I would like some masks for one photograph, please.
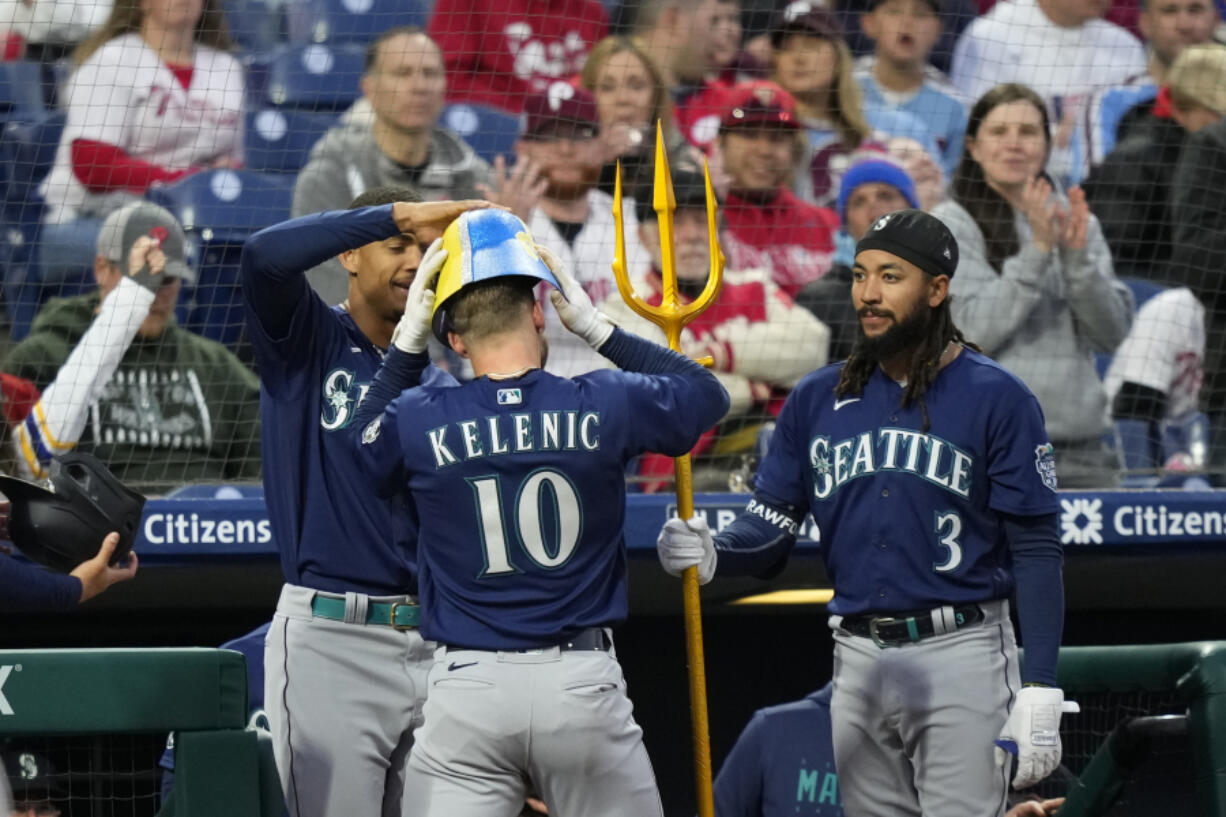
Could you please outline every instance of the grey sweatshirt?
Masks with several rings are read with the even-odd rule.
[[[1035,246],[1028,221],[1021,213],[1015,213],[1015,224],[1022,249],[998,270],[988,264],[984,235],[967,210],[953,200],[946,200],[932,210],[953,232],[959,246],[959,264],[951,285],[953,319],[967,339],[1024,381],[1040,401],[1051,440],[1063,442],[1087,440],[1101,435],[1106,429],[1104,414],[1106,395],[1095,368],[1095,353],[1111,354],[1127,334],[1135,308],[1130,290],[1115,277],[1111,256],[1097,219],[1091,214],[1085,251],[1071,251],[1058,248],[1044,254]]]
[[[354,124],[343,124],[329,130],[313,148],[307,165],[302,169],[295,185],[292,207],[293,217],[329,210],[345,209],[354,198],[369,189],[381,186],[407,186],[416,189],[425,200],[480,198],[477,184],[492,185],[492,169],[460,137],[448,130],[438,127],[433,130],[427,165],[418,173],[411,173],[385,155],[375,142],[371,128],[363,121],[355,120]],[[315,290],[331,305],[347,298],[348,276],[338,261],[332,260],[308,272],[308,279]]]

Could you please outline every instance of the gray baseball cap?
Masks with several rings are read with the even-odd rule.
[[[127,205],[111,213],[103,223],[97,245],[97,254],[116,264],[126,272],[128,256],[134,243],[142,236],[151,236],[161,240],[161,248],[167,259],[165,275],[182,279],[185,283],[194,284],[196,280],[196,272],[186,260],[187,241],[184,231],[177,220],[169,211],[151,202],[139,201]]]

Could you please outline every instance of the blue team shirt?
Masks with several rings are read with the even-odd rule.
[[[832,684],[828,685],[801,700],[757,711],[736,741],[714,782],[715,817],[843,817],[838,786],[832,740],[831,706]]]
[[[353,419],[385,352],[370,342],[344,309],[329,306],[308,287],[305,271],[347,249],[399,234],[389,206],[309,215],[268,228],[249,239],[243,254],[243,286],[248,305],[248,327],[261,381],[262,455],[266,505],[286,581],[324,591],[392,595],[416,592],[415,524],[404,497],[374,498],[353,455]],[[423,383],[455,384],[451,377],[430,366],[423,375]],[[270,333],[271,325],[282,324],[283,331]]]
[[[627,560],[623,535],[626,462],[648,450],[675,456],[688,451],[727,408],[723,389],[709,373],[648,375],[608,370],[568,379],[536,369],[515,380],[476,379],[457,388],[423,387],[406,391],[363,431],[360,449],[369,477],[382,492],[406,484],[421,523],[419,547],[423,637],[444,643],[484,649],[525,649],[556,643],[585,628],[616,625],[627,616]]]
[[[756,475],[756,489],[774,499],[809,511],[819,527],[823,557],[836,594],[828,609],[835,614],[850,615],[873,611],[900,611],[1008,597],[1013,588],[1008,547],[1000,514],[1039,516],[1058,511],[1054,458],[1037,400],[1021,381],[985,356],[966,348],[940,373],[925,395],[931,427],[925,434],[918,405],[901,409],[902,387],[877,369],[861,395],[837,399],[834,393],[842,363],[826,367],[806,376],[784,403],[768,453]]]
[[[962,154],[967,118],[965,107],[948,83],[940,83],[927,77],[917,92],[900,105],[894,105],[886,97],[871,72],[857,71],[856,76],[862,92],[864,110],[871,123],[881,110],[908,113],[924,124],[938,151],[932,158],[939,160],[948,176],[952,177]],[[920,138],[921,144],[930,144]]]

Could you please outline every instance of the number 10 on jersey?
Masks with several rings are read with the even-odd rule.
[[[577,491],[569,479],[557,470],[541,469],[530,474],[516,487],[514,499],[509,509],[504,503],[502,480],[498,477],[485,477],[467,480],[474,491],[485,561],[482,577],[523,571],[512,561],[507,532],[513,531],[525,554],[540,568],[551,570],[561,567],[571,558],[582,532],[583,518]]]

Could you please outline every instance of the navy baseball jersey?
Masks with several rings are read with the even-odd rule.
[[[369,341],[344,308],[327,306],[310,288],[304,272],[347,249],[400,234],[391,214],[391,205],[305,216],[270,227],[249,238],[242,255],[242,282],[248,309],[248,326],[261,381],[263,479],[270,523],[287,582],[325,591],[389,595],[416,592],[414,542],[417,535],[411,514],[403,512],[404,497],[373,498],[353,454],[353,418],[385,353]],[[455,385],[451,377],[430,365],[423,376],[423,382]]]
[[[423,636],[443,643],[481,649],[524,649],[553,644],[586,628],[618,624],[627,615],[627,567],[623,533],[626,462],[649,449],[674,456],[686,452],[725,412],[728,398],[712,375],[676,356],[695,373],[648,375],[606,370],[567,380],[538,369],[510,380],[477,379],[458,388],[421,387],[404,392],[364,429],[360,447],[365,468],[382,492],[406,484],[422,526],[418,543]],[[633,337],[617,331],[613,340]]]
[[[1007,597],[1013,589],[1009,554],[1001,514],[1035,517],[1058,511],[1054,458],[1037,401],[1021,381],[981,354],[965,347],[934,381],[925,396],[931,428],[924,432],[919,405],[901,408],[902,387],[877,368],[860,395],[834,396],[842,365],[828,366],[806,376],[786,400],[767,454],[756,475],[756,491],[797,508],[808,508],[818,526],[824,561],[836,592],[829,611],[845,616],[872,611],[899,611]]]
[[[758,710],[738,738],[714,781],[715,817],[842,817],[832,740],[831,711],[832,685],[828,685],[800,700]]]

